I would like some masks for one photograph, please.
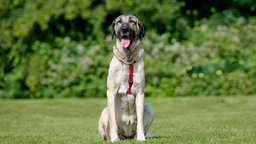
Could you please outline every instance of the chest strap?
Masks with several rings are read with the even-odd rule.
[[[129,87],[126,94],[132,94],[131,88],[133,84],[133,76],[134,70],[134,66],[135,65],[131,64],[129,66],[129,77],[128,81]]]

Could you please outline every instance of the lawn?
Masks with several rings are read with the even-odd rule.
[[[153,98],[155,97],[146,98],[146,102],[153,106],[155,113],[155,119],[149,131],[156,137],[147,141],[147,143],[200,143],[222,143],[226,144],[229,143],[233,144],[252,143],[256,143],[256,97],[250,97],[187,97],[165,98]],[[5,100],[0,100],[0,144],[28,144],[33,143],[38,144],[42,143],[53,144],[62,144],[103,143],[98,134],[97,125],[99,114],[106,104],[106,99],[93,98],[95,99],[45,99]],[[141,143],[134,140],[125,140],[117,143]]]

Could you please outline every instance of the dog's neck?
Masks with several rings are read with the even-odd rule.
[[[114,54],[117,58],[118,59],[126,64],[132,64],[139,60],[142,56],[144,50],[143,49],[139,44],[139,42],[134,44],[133,42],[130,47],[132,48],[122,48],[120,44],[117,41],[116,46],[113,47],[113,50]]]

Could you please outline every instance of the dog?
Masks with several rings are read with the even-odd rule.
[[[153,136],[147,132],[152,122],[154,117],[154,113],[152,107],[149,105],[144,104],[144,89],[145,81],[144,68],[144,64],[142,56],[144,50],[140,45],[140,43],[145,34],[145,30],[141,22],[136,17],[132,15],[127,14],[118,16],[112,23],[112,39],[116,39],[114,48],[113,46],[113,51],[114,55],[111,61],[109,68],[107,80],[107,106],[101,113],[98,124],[98,127],[100,135],[104,140],[114,142],[119,140],[137,138],[138,141],[145,141],[149,137]]]

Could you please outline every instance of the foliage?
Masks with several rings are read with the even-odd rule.
[[[117,12],[122,13],[131,13],[137,16],[139,16],[139,18],[142,22],[146,28],[149,28],[157,30],[157,32],[162,33],[166,31],[170,31],[174,33],[179,31],[175,30],[180,26],[176,26],[176,24],[180,21],[182,21],[181,13],[179,11],[181,7],[186,3],[182,2],[178,2],[175,0],[169,0],[165,1],[159,0],[150,0],[145,4],[141,4],[146,2],[142,0],[131,1],[129,0],[124,1],[108,0],[106,2],[106,9],[109,11]],[[184,27],[182,28],[186,28],[186,22],[183,23]],[[116,17],[112,17],[113,20]],[[183,33],[178,33],[181,34]]]
[[[224,25],[218,25],[214,27],[210,24],[203,24],[196,26],[193,30],[192,35],[187,41],[179,42],[172,38],[172,44],[168,45],[168,35],[149,35],[148,39],[144,40],[144,45],[147,53],[146,58],[146,70],[148,79],[146,89],[147,87],[147,94],[155,96],[186,95],[230,95],[253,94],[256,88],[253,84],[255,81],[252,77],[256,72],[254,68],[255,66],[255,59],[254,55],[256,48],[256,41],[253,35],[256,31],[255,20],[247,22],[243,18],[239,18],[235,23],[228,27]],[[157,70],[155,66],[159,68]]]
[[[217,15],[221,14],[226,15],[225,19],[231,19],[235,20],[236,18],[241,16],[247,18],[251,16],[255,16],[256,12],[256,4],[254,0],[217,0],[211,1],[199,0],[195,1],[187,0],[179,0],[185,2],[185,6],[181,9],[183,14],[185,14],[189,19],[191,25],[193,25],[196,20],[201,19],[205,19],[209,18],[213,15]]]
[[[88,43],[84,41],[79,43],[70,39],[69,37],[61,38],[55,38],[55,44],[53,49],[49,44],[38,41],[35,41],[32,47],[35,52],[33,55],[29,55],[29,60],[26,64],[22,65],[21,72],[25,72],[18,77],[12,80],[16,73],[9,73],[4,79],[5,81],[10,82],[10,87],[7,87],[8,93],[4,96],[9,97],[15,97],[19,98],[20,96],[24,95],[24,97],[28,96],[36,98],[45,97],[71,97],[69,96],[86,97],[84,96],[93,97],[104,96],[104,92],[106,88],[105,83],[107,75],[106,70],[111,56],[107,56],[103,57],[104,53],[103,48],[99,45],[95,45],[88,47]],[[30,91],[29,95],[23,94],[20,88],[18,91],[14,92],[12,91],[16,90],[11,84],[15,83],[15,79],[16,80],[22,79],[25,74],[26,78],[24,84]],[[26,88],[21,89],[24,91],[26,91]],[[25,71],[26,67],[29,71]],[[102,79],[98,79],[100,76]]]
[[[220,0],[209,3],[202,1],[194,4],[187,0],[182,1],[172,0],[165,1],[159,0],[150,0],[145,3],[139,0],[116,1],[112,0],[99,1],[85,0],[59,0],[53,1],[31,0],[0,1],[0,49],[0,98],[7,98],[75,97],[105,97],[107,70],[112,53],[113,42],[110,38],[110,33],[112,20],[121,13],[130,13],[135,15],[141,20],[147,31],[146,36],[141,43],[145,49],[146,77],[146,95],[153,96],[198,95],[227,95],[252,94],[256,93],[256,89],[253,85],[254,81],[251,77],[255,75],[254,66],[255,39],[253,35],[256,31],[255,24],[255,3],[251,0],[232,0],[226,1]],[[243,9],[248,9],[247,13]]]

